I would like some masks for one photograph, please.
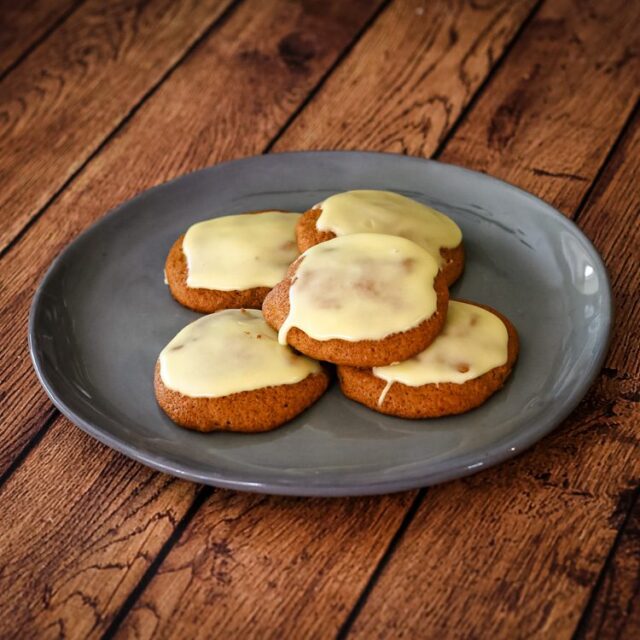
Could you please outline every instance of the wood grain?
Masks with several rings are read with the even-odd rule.
[[[141,190],[178,174],[234,156],[261,152],[374,11],[376,6],[367,0],[352,3],[311,1],[292,4],[286,0],[264,3],[258,0],[243,3],[220,28],[200,45],[38,221],[0,262],[0,321],[3,350],[2,390],[3,396],[2,451],[5,468],[52,409],[29,366],[25,336],[27,312],[35,285],[54,256],[82,229],[111,207]],[[7,521],[20,520],[15,526],[5,528],[0,553],[0,612],[0,636],[5,637],[18,627],[24,637],[61,636],[76,638],[100,636],[192,503],[195,487],[154,473],[99,445],[60,417],[0,491],[0,509],[9,500],[12,515],[5,509]]]
[[[604,381],[574,416],[576,431],[572,438],[543,442],[536,465],[528,457],[485,476],[434,490],[429,495],[396,564],[393,560],[353,629],[360,637],[451,635],[450,619],[461,619],[460,637],[480,636],[493,626],[506,634],[521,626],[523,637],[535,629],[543,634],[570,633],[615,533],[605,525],[612,502],[598,493],[595,481],[583,490],[584,477],[564,486],[571,455],[582,443],[581,432],[603,422],[629,436],[632,404],[616,402],[621,389]],[[565,1],[543,6],[442,154],[442,158],[495,174],[533,191],[570,213],[575,210],[636,101],[639,83],[634,62],[637,42],[636,20],[620,2],[605,12]],[[276,147],[281,149],[300,131],[306,146],[326,146],[314,123],[352,95],[347,87],[330,94],[337,73]],[[634,481],[629,465],[633,442],[619,447],[605,440],[600,450],[586,452],[585,467],[599,469],[598,480],[605,481],[607,472],[614,478],[613,500]],[[385,128],[374,120],[353,128],[340,140],[345,147],[381,149]],[[581,541],[575,530],[583,518],[595,532],[583,561],[574,545],[559,546],[554,528]],[[529,557],[544,541],[549,564],[540,570]],[[637,354],[637,338],[626,341],[632,357]],[[403,139],[400,149],[424,149]],[[607,417],[607,407],[615,406],[622,415]],[[624,281],[637,288],[627,269]],[[612,220],[607,226],[626,231]],[[502,579],[511,567],[512,581]],[[523,597],[524,584],[532,584]],[[336,130],[342,123],[334,118]]]
[[[640,30],[636,27],[640,16],[640,4],[618,0],[608,3],[577,0],[558,0],[545,4],[523,38],[509,55],[509,62],[494,79],[442,156],[448,162],[463,164],[511,182],[534,193],[562,211],[572,213],[578,200],[587,189],[593,177],[593,168],[599,166],[617,133],[629,116],[640,93]]]
[[[367,579],[367,572],[353,564],[351,556],[371,547],[369,573],[399,524],[412,494],[388,497],[380,500],[382,511],[377,511],[378,500],[316,501],[313,512],[307,511],[304,502],[220,493],[213,496],[196,517],[155,578],[178,588],[181,598],[180,602],[171,599],[170,594],[153,580],[121,630],[122,635],[148,636],[152,633],[170,635],[173,611],[183,612],[182,604],[193,597],[194,608],[185,613],[193,623],[192,632],[201,629],[199,615],[219,616],[213,620],[206,618],[210,629],[222,623],[242,629],[242,615],[253,615],[256,625],[277,625],[283,633],[288,628],[295,632],[297,626],[285,627],[305,617],[305,631],[321,633],[323,628],[335,630]],[[243,49],[242,35],[247,27],[249,36],[253,35],[252,18],[258,13],[261,28],[273,24],[291,28],[290,6],[276,14],[277,23],[267,22],[266,12],[252,5],[254,10],[242,14],[243,5],[224,27],[229,38],[220,40],[219,48],[208,42],[167,81],[167,94],[163,87],[79,177],[17,244],[8,256],[10,260],[0,261],[0,307],[7,312],[0,319],[0,324],[7,336],[9,370],[2,389],[9,401],[9,415],[12,423],[1,443],[21,438],[20,428],[31,432],[47,406],[42,394],[35,392],[35,383],[26,362],[22,345],[15,345],[21,339],[27,304],[34,286],[52,255],[89,222],[101,214],[102,210],[138,190],[180,172],[220,158],[259,150],[278,129],[271,121],[272,117],[283,117],[300,103],[290,96],[304,96],[308,86],[295,75],[285,82],[268,75],[273,66],[272,42],[249,55],[250,59],[262,59],[260,53],[270,58],[270,64],[264,64],[251,79],[258,84],[263,80],[273,91],[258,87],[256,100],[243,94],[237,103],[224,90],[232,77],[237,80],[237,87],[248,82],[236,74],[243,66],[235,58]],[[0,493],[0,507],[26,521],[11,541],[11,553],[19,553],[21,562],[12,565],[12,571],[4,581],[5,573],[0,573],[0,609],[10,603],[12,619],[24,620],[28,630],[63,630],[71,636],[76,624],[81,633],[99,634],[104,629],[130,589],[157,551],[159,542],[175,529],[170,517],[160,518],[163,522],[149,539],[148,547],[131,535],[131,545],[126,541],[100,555],[101,534],[95,535],[105,520],[114,528],[116,537],[120,529],[127,530],[115,505],[111,520],[109,513],[95,515],[95,505],[109,505],[111,500],[124,500],[121,478],[134,477],[136,482],[146,486],[144,472],[139,466],[105,450],[60,419],[30,455]],[[494,483],[489,499],[500,501],[502,493],[512,496],[511,482],[527,491],[545,482],[552,484],[539,499],[551,498],[553,504],[546,510],[544,502],[533,501],[524,504],[524,513],[511,514],[510,524],[514,527],[539,519],[559,517],[558,509],[579,507],[588,518],[598,514],[579,505],[602,501],[598,486],[592,487],[592,496],[571,495],[574,486],[563,487],[565,467],[582,445],[582,438],[550,445],[550,452],[541,463],[543,469],[541,478],[518,475],[517,460],[501,468],[500,483]],[[411,574],[396,573],[389,589],[382,593],[378,587],[364,610],[369,616],[374,611],[373,598],[385,605],[388,597],[400,615],[395,619],[407,624],[405,631],[421,627],[412,616],[424,613],[434,581],[439,581],[441,590],[455,591],[459,566],[436,561],[433,572],[419,574],[419,581],[410,582]],[[139,527],[146,528],[170,507],[173,521],[182,516],[193,496],[184,492],[181,483],[165,486],[167,479],[148,472],[152,476],[148,484],[153,500],[133,494],[128,510]],[[629,400],[622,405],[616,400],[620,391],[617,380],[611,386],[606,378],[597,392],[609,399],[602,409],[600,396],[584,404],[576,418],[583,431],[599,430],[602,447],[610,444],[611,433],[620,433],[623,440],[629,435],[616,425],[625,423]],[[316,99],[336,105],[329,119],[323,120],[326,132],[317,134],[331,147],[333,135],[340,136],[340,107],[349,108],[349,91],[332,81],[332,75]],[[449,547],[477,532],[478,523],[473,521],[473,511],[458,510],[459,519],[440,526],[437,548],[445,559]],[[620,121],[614,112],[615,101],[612,105],[611,126],[600,114],[598,122],[606,124],[604,132],[595,131],[602,146],[601,154],[587,165],[590,172],[583,188],[575,190],[575,198],[581,198],[615,136],[615,127]],[[206,78],[212,80],[193,60],[201,60],[203,55],[210,65],[212,59],[222,67],[232,66],[236,76],[223,75],[210,89],[208,83],[190,84]],[[375,109],[353,146],[363,146],[359,141],[388,125],[393,128],[393,116],[380,105],[381,117],[377,121]],[[481,584],[489,560],[494,559],[484,547],[478,546],[469,561],[472,577]],[[582,568],[581,559],[568,559],[560,553],[551,576],[551,585],[556,584],[557,572],[573,581],[574,569]],[[405,148],[424,148],[426,153],[432,152],[442,135],[430,134],[432,142],[427,145],[416,139],[428,131],[419,127],[411,134],[406,134]],[[482,489],[482,475],[470,480],[467,490],[458,492],[459,501],[467,508]],[[423,557],[438,560],[435,550],[422,544],[413,557],[404,550],[404,564],[418,563],[422,568]],[[508,528],[507,537],[499,540],[501,553],[517,547],[519,533]],[[508,167],[522,165],[522,157],[513,154],[510,161],[501,157],[502,166],[518,179],[519,172]],[[393,43],[393,55],[403,42],[387,32],[387,38],[376,35],[381,46],[389,48],[389,38]],[[400,3],[391,6],[372,27],[371,33],[380,26],[390,13],[408,5]],[[282,621],[276,608],[288,599],[287,611],[300,614]],[[512,584],[506,584],[504,595],[515,609],[522,605],[513,595]],[[360,56],[369,36],[365,36],[345,62],[353,65],[353,56]],[[292,133],[282,137],[282,147],[303,145]],[[571,46],[566,30],[560,30],[558,51]],[[302,114],[307,131],[316,127],[309,115],[315,101]],[[548,189],[552,196],[565,188],[564,178],[555,176],[556,187]],[[305,557],[303,547],[295,541],[298,534],[313,551],[313,557]],[[606,473],[605,465],[612,462],[608,454],[596,468],[598,478]],[[592,104],[586,99],[585,109],[575,116],[587,122]],[[364,102],[375,101],[377,94],[373,86],[360,99]],[[540,117],[565,104],[561,98],[558,104],[543,106]],[[82,530],[84,510],[88,510],[89,533],[85,536]],[[97,564],[100,570],[74,573],[73,566],[93,567]],[[503,613],[493,600],[483,605],[491,612]],[[111,564],[123,564],[113,581],[110,576]],[[558,140],[553,142],[560,147],[564,130],[560,123],[556,128]],[[217,124],[215,114],[230,114],[230,120]],[[481,524],[484,528],[493,527],[495,515],[490,511],[490,518]],[[310,82],[321,76],[313,61]],[[170,132],[170,141],[158,139],[157,131]],[[603,80],[599,74],[592,71],[590,76],[594,84]],[[402,110],[411,106],[399,102],[397,119],[401,119]],[[83,505],[75,511],[73,506],[83,493]],[[55,545],[56,554],[47,555],[47,545]],[[421,534],[420,527],[412,526],[410,536]],[[244,122],[247,116],[241,114],[254,114],[249,127]],[[18,448],[5,449],[9,460]],[[613,460],[612,467],[617,469],[625,460]],[[398,56],[398,72],[407,61]],[[477,46],[473,53],[482,57],[485,51]],[[343,104],[332,95],[333,90],[340,92]],[[304,32],[311,31],[315,34],[318,28],[315,22],[312,29],[308,25]],[[499,567],[505,566],[500,555],[494,558]],[[545,78],[551,84],[556,76],[554,71]],[[493,104],[499,104],[500,94],[493,94]],[[455,496],[440,500],[450,506]],[[625,83],[627,70],[616,80]],[[176,95],[184,97],[177,103],[169,100]],[[611,28],[611,19],[603,19],[601,23]],[[271,527],[280,533],[278,537],[270,536]],[[17,548],[22,544],[30,548],[30,553]],[[303,512],[311,522],[299,521]],[[540,185],[550,177],[540,174]],[[472,591],[475,601],[482,599],[480,594]],[[269,581],[275,581],[276,587],[269,591]],[[201,553],[204,545],[214,553]],[[325,61],[330,62],[334,57],[325,53]],[[402,590],[408,585],[413,587],[408,594]],[[450,59],[445,56],[441,64],[450,64]],[[551,64],[545,56],[539,64]],[[505,5],[492,4],[488,11]],[[533,464],[531,471],[537,473],[541,470]],[[32,509],[33,496],[40,498]],[[424,8],[426,12],[437,3],[431,3]],[[523,113],[528,109],[525,103],[519,108]],[[508,144],[504,152],[507,157],[511,152]],[[15,591],[15,580],[23,587]],[[199,95],[203,88],[212,94]],[[560,511],[565,518],[572,511]],[[359,529],[363,521],[370,528]],[[540,448],[544,452],[548,445],[546,441]],[[324,528],[324,518],[332,525]],[[242,111],[236,120],[234,110]],[[15,389],[27,399],[18,398]],[[599,562],[596,558],[588,561],[595,565]],[[517,66],[514,85],[519,79]],[[420,85],[423,92],[431,85]],[[452,74],[443,74],[448,82]],[[558,540],[560,550],[567,549]],[[200,144],[190,145],[195,140],[201,140]],[[624,393],[633,388],[621,387]],[[225,104],[218,105],[221,95]],[[509,57],[503,68],[509,68]],[[488,87],[490,97],[493,80]],[[134,558],[143,558],[137,565]],[[483,158],[479,150],[476,159]],[[584,214],[587,221],[590,208]],[[349,546],[352,535],[354,547]],[[475,106],[468,119],[474,116]],[[476,552],[479,557],[473,566]],[[362,554],[355,557],[362,562]],[[155,134],[147,133],[153,127]],[[47,526],[50,517],[54,522]],[[28,593],[29,599],[20,596]]]
[[[505,47],[535,5],[532,1],[506,2],[500,0],[478,3],[473,2],[425,3],[418,0],[402,0],[393,4],[379,19],[379,28],[373,29],[358,43],[353,52],[328,80],[318,94],[276,144],[273,150],[310,149],[367,149],[430,157],[503,52]]]
[[[116,636],[124,638],[210,638],[213,629],[224,629],[226,636],[244,638],[333,637],[366,580],[374,559],[380,557],[386,547],[386,535],[375,535],[399,524],[388,516],[405,510],[411,501],[408,494],[358,499],[306,499],[276,498],[219,491],[215,493],[198,513],[153,580]]]
[[[12,525],[3,529],[3,541],[0,547],[0,636],[28,638],[97,638],[105,630],[120,605],[136,584],[193,500],[197,486],[152,471],[127,459],[86,436],[61,417],[26,462],[0,490],[0,502],[5,510],[4,519]]]
[[[560,209],[572,212],[634,105],[640,85],[640,32],[636,27],[638,7],[620,0],[607,4],[567,0],[546,3],[510,53],[506,63],[490,83],[442,155],[443,160],[484,171],[528,189]],[[471,11],[465,18],[486,38],[477,44],[456,24],[451,24],[452,12],[443,16],[415,15],[415,4],[406,3],[393,16],[391,10],[382,16],[399,35],[398,41],[363,39],[349,59],[333,74],[315,99],[274,146],[277,151],[298,148],[368,149],[431,156],[442,139],[447,125],[467,101],[455,105],[449,96],[469,93],[468,82],[495,59],[506,34],[504,24]],[[423,38],[434,40],[434,49],[426,56],[418,50]],[[330,140],[322,124],[330,119],[334,125]],[[391,65],[403,56],[404,68],[396,72]],[[452,58],[438,62],[444,48]],[[473,55],[460,48],[471,43]],[[497,8],[498,15],[515,6]]]
[[[402,541],[371,594],[353,628],[353,637],[387,637],[402,632],[408,637],[437,636],[446,633],[454,637],[481,637],[489,631],[496,636],[571,638],[621,523],[619,515],[629,492],[640,484],[638,421],[640,417],[638,344],[640,340],[638,289],[640,285],[640,227],[637,223],[640,193],[636,187],[640,178],[640,119],[636,121],[607,168],[578,222],[594,241],[609,269],[617,303],[617,322],[607,366],[585,400],[558,431],[515,460],[474,477],[430,489]]]
[[[0,252],[63,185],[184,53],[230,4],[231,0],[153,0],[149,2],[141,0],[89,0],[0,83],[0,204],[5,221],[0,230]]]
[[[591,602],[592,606],[581,621],[575,640],[620,640],[637,638],[640,630],[640,502],[637,491],[628,493],[631,504],[631,510],[615,549],[615,554],[606,569]],[[624,512],[624,504],[620,514]]]
[[[237,154],[256,152],[278,130],[271,118],[283,120],[296,103],[289,93],[295,89],[298,99],[303,98],[305,86],[318,77],[322,65],[329,65],[334,55],[331,46],[348,40],[347,27],[355,27],[355,16],[326,14],[326,4],[322,13],[327,19],[325,28],[314,18],[312,29],[308,17],[292,15],[288,6],[282,2],[280,12],[256,10],[256,6],[241,7],[218,34],[181,67],[139,113],[121,135],[115,139],[74,184],[29,231],[11,253],[3,289],[12,304],[4,322],[6,327],[25,313],[31,290],[53,253],[59,250],[75,233],[109,206],[139,190],[190,168]],[[27,362],[19,362],[5,389],[22,388],[22,396],[11,398],[13,419],[23,427],[37,424],[39,411],[48,405],[34,383]],[[117,586],[102,573],[99,583],[61,579],[83,594],[83,601],[98,601],[97,609],[105,623],[121,602],[106,595]],[[33,452],[22,465],[19,477],[27,491],[32,490],[28,478],[41,474],[47,486],[67,463],[47,466],[40,471],[40,460]],[[60,420],[38,446],[37,453],[55,446],[73,446],[74,441],[67,437],[70,427],[66,421]],[[246,74],[252,72],[244,62],[247,56],[264,63],[251,77],[254,97],[225,92],[224,88],[233,77],[240,87],[249,83]],[[70,615],[62,604],[53,611],[38,606],[37,615],[29,620],[38,628],[54,624]],[[385,522],[376,528],[390,531],[399,524],[390,517],[392,507],[400,519],[407,505],[404,496],[385,498]],[[30,591],[38,602],[45,601],[41,594],[58,591],[59,582],[55,576],[41,575],[30,584]],[[360,572],[354,581],[345,578],[343,590],[353,602],[366,576]],[[348,514],[354,509],[359,516],[347,519],[348,525],[356,530],[366,501],[355,504],[345,500],[343,509]],[[172,119],[172,138],[165,140],[149,133],[157,131],[166,121],[168,112],[182,114]],[[73,474],[91,477],[96,459],[82,456]],[[202,83],[213,61],[228,71],[215,82]],[[75,531],[67,526],[62,512],[57,534],[75,546]],[[295,54],[295,44],[312,37],[317,55]],[[245,52],[249,42],[257,42],[256,33],[272,33],[272,41],[262,41],[260,51]],[[110,472],[104,472],[102,487],[98,483],[86,490],[97,498],[108,488]],[[284,79],[268,70],[278,66],[278,51],[283,48],[286,54]],[[313,584],[315,569],[298,577],[298,584]],[[39,504],[28,523],[46,518],[46,510]],[[232,114],[238,121],[220,123],[216,129],[216,114]],[[152,506],[138,515],[142,524],[155,516]],[[322,519],[316,518],[306,530],[306,536],[316,534]],[[280,564],[288,558],[288,543],[279,547]],[[327,594],[330,586],[335,594],[341,582],[322,582]],[[76,611],[82,624],[85,615],[95,616],[94,610]],[[27,574],[32,573],[31,565],[24,558],[21,569]],[[83,545],[87,554],[85,562],[90,562],[91,546],[88,541]],[[210,86],[205,96],[192,88]],[[31,423],[17,419],[24,414],[33,418]],[[370,545],[378,556],[381,552],[380,546]],[[303,74],[295,59],[303,59]],[[128,462],[131,472],[139,468],[136,464]],[[120,551],[126,558],[131,551],[127,548]],[[108,611],[102,611],[102,604],[108,600]],[[12,435],[23,437],[15,426]],[[34,606],[31,602],[23,602],[24,609]],[[349,559],[341,555],[341,568]],[[166,164],[158,164],[158,158],[166,158]],[[176,517],[183,513],[176,504]],[[220,95],[229,97],[220,105]],[[243,544],[242,554],[251,549]],[[185,98],[175,105],[176,96]],[[518,26],[514,18],[512,33]],[[237,499],[253,500],[245,495]],[[333,516],[344,515],[339,509]]]
[[[0,393],[4,394],[4,417],[0,430],[0,470],[4,471],[28,440],[50,414],[51,406],[36,380],[26,352],[27,311],[36,286],[51,261],[73,237],[105,212],[138,192],[181,174],[229,158],[260,153],[376,7],[367,0],[342,4],[309,1],[292,6],[285,0],[263,4],[256,1],[243,4],[218,32],[206,40],[143,107],[120,135],[115,138],[0,262],[0,323],[6,367],[0,371]],[[230,92],[228,86],[239,87]]]
[[[631,468],[622,473],[635,474],[630,487],[613,496],[616,500],[614,509],[607,517],[611,527],[616,530],[623,526],[611,559],[592,597],[591,607],[582,621],[576,638],[601,639],[631,639],[640,636],[640,499],[640,471],[638,467],[640,408],[640,331],[637,320],[640,313],[640,235],[638,220],[640,201],[637,186],[640,180],[640,124],[638,116],[631,134],[613,158],[592,196],[591,201],[578,221],[606,258],[615,295],[617,321],[611,351],[599,383],[612,386],[622,405],[627,407],[630,437],[614,425],[610,438],[624,442],[636,452]],[[601,431],[611,427],[605,423],[600,426]],[[618,468],[612,468],[610,473],[615,474]]]
[[[79,4],[77,0],[23,0],[19,2],[12,0],[0,0],[0,76],[41,38]]]

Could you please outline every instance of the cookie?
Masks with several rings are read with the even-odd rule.
[[[304,213],[297,224],[296,233],[298,247],[301,253],[321,242],[340,236],[356,233],[370,232],[401,236],[416,242],[435,258],[448,286],[459,278],[464,268],[464,251],[461,231],[454,221],[439,211],[404,196],[389,191],[367,190],[356,190],[333,195]]]
[[[479,406],[503,386],[516,361],[519,347],[517,332],[509,320],[490,307],[474,303],[451,300],[442,334],[424,351],[405,362],[385,367],[361,369],[348,366],[337,367],[341,390],[348,397],[380,413],[407,418],[429,418],[462,413]]]
[[[264,317],[271,326],[279,331],[280,343],[287,343],[303,353],[320,360],[363,367],[384,365],[404,360],[425,349],[440,332],[446,313],[448,289],[436,262],[430,254],[413,242],[401,237],[379,234],[353,234],[338,237],[310,248],[290,267],[286,278],[266,296],[263,306]]]
[[[287,268],[298,255],[295,238],[295,226],[301,214],[278,211],[266,211],[253,214],[242,214],[222,217],[197,223],[175,241],[167,257],[165,268],[165,278],[173,297],[182,305],[196,311],[207,313],[230,308],[260,308],[265,297],[272,287],[283,278]]]
[[[183,427],[203,432],[216,431],[262,432],[270,430],[294,418],[317,400],[327,390],[329,376],[319,363],[278,343],[276,333],[265,322],[261,312],[257,310],[225,310],[198,319],[180,331],[161,352],[155,367],[155,394],[160,407],[174,422]]]

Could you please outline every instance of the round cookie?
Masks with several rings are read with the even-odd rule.
[[[342,391],[348,397],[380,413],[406,418],[429,418],[462,413],[478,407],[503,386],[517,359],[519,344],[517,333],[511,322],[496,310],[481,304],[450,300],[446,322],[441,335],[431,346],[411,360],[387,367],[362,369],[348,366],[338,366],[338,375]]]
[[[448,286],[454,283],[463,272],[465,259],[461,230],[452,220],[440,212],[407,197],[392,192],[372,190],[357,190],[337,194],[316,205],[302,215],[296,227],[297,248],[302,253],[312,246],[339,236],[352,233],[371,232],[398,235],[414,241],[432,254],[437,261]]]
[[[448,299],[448,291],[444,278],[432,256],[416,244],[404,238],[380,234],[354,234],[335,238],[310,248],[290,267],[284,280],[273,288],[264,300],[263,311],[266,321],[279,332],[280,342],[289,344],[306,355],[333,363],[364,367],[384,365],[404,360],[425,349],[438,335],[444,322]]]
[[[164,412],[178,425],[201,432],[218,431],[261,432],[270,430],[292,419],[316,401],[325,391],[329,383],[329,376],[320,363],[298,354],[278,343],[276,333],[267,324],[259,310],[225,310],[198,319],[180,331],[162,351],[156,364],[154,384],[157,401]]]
[[[295,240],[295,226],[301,215],[279,211],[264,211],[216,218],[192,225],[185,234],[179,237],[170,249],[165,266],[165,278],[173,297],[182,305],[199,312],[210,313],[223,309],[238,308],[260,308],[265,297],[272,287],[283,278],[287,268],[298,255]]]

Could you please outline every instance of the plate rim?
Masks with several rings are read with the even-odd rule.
[[[28,349],[37,378],[55,407],[75,425],[103,444],[153,469],[187,480],[220,488],[278,495],[309,497],[338,497],[386,494],[429,486],[470,475],[499,464],[522,453],[562,424],[580,403],[599,374],[609,350],[614,316],[614,305],[609,274],[603,259],[593,243],[574,221],[537,196],[506,181],[459,165],[421,157],[385,152],[350,150],[346,151],[319,150],[315,151],[290,151],[242,157],[189,172],[138,193],[101,216],[72,239],[52,261],[41,280],[32,299],[28,321]],[[421,468],[400,478],[388,479],[362,484],[328,482],[305,484],[300,481],[250,480],[245,472],[218,473],[213,470],[201,473],[190,469],[183,462],[169,461],[162,455],[144,450],[122,438],[113,435],[76,412],[67,404],[48,379],[38,352],[38,337],[35,327],[35,318],[47,286],[68,255],[88,237],[124,209],[153,193],[157,193],[190,176],[249,161],[268,162],[273,158],[287,156],[338,156],[382,156],[401,161],[433,164],[465,174],[471,174],[496,183],[543,207],[544,213],[559,222],[582,241],[593,259],[598,272],[603,276],[602,291],[603,301],[601,313],[604,317],[596,352],[580,381],[563,407],[552,419],[539,422],[532,428],[521,434],[517,433],[493,445],[491,451],[481,456],[475,454],[476,461],[473,465],[460,462],[444,470],[430,473]]]

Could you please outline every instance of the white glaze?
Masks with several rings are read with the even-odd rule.
[[[272,211],[256,214],[242,214],[217,218],[192,225],[187,231],[183,240],[182,248],[188,266],[187,286],[224,291],[243,290],[259,287],[272,287],[284,277],[287,268],[298,255],[295,237],[295,226],[301,214]]]
[[[338,236],[356,233],[378,233],[401,236],[416,242],[431,254],[441,266],[442,262],[440,248],[456,248],[462,241],[461,229],[450,218],[438,211],[414,200],[393,192],[376,190],[355,190],[333,195],[315,207],[322,210],[316,224],[318,230],[331,232]]]
[[[432,316],[437,308],[437,297],[433,286],[438,267],[432,256],[416,244],[401,237],[378,234],[354,234],[335,238],[312,247],[303,254],[289,291],[290,312],[279,332],[280,342],[284,345],[289,328],[297,327],[313,338],[321,341],[336,338],[349,341],[380,340],[392,334],[409,330]]]
[[[505,324],[498,316],[482,308],[472,304],[451,300],[448,307],[447,317],[442,332],[429,347],[415,356],[403,362],[386,366],[373,368],[373,375],[388,382],[377,404],[382,404],[391,384],[397,382],[414,387],[428,384],[449,383],[462,384],[506,363],[508,358],[508,334]]]
[[[319,363],[307,357],[294,353],[290,348],[279,344],[276,333],[265,321],[260,310],[224,310],[201,318],[188,325],[177,334],[160,353],[160,376],[165,386],[189,397],[218,397],[265,387],[296,383],[321,370]]]

